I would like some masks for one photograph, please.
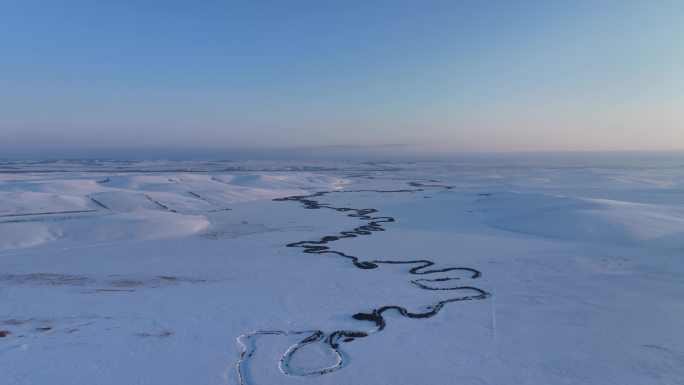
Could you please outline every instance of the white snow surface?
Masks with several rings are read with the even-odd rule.
[[[365,385],[684,384],[684,165],[586,165],[571,167],[485,163],[219,162],[12,161],[0,164],[0,385],[117,385],[121,384],[214,385],[360,384]],[[307,208],[302,201],[273,199],[337,190],[311,199],[335,208],[376,209],[370,216],[395,218],[368,234],[336,240],[325,245],[363,262],[428,260],[436,263],[430,269],[473,268],[483,275],[475,279],[465,269],[417,275],[408,272],[415,265],[379,264],[375,269],[361,269],[337,254],[304,253],[302,247],[286,247],[289,243],[320,240],[369,223],[344,211]],[[460,291],[421,289],[410,281],[424,278],[453,278],[428,282],[434,288],[465,286],[481,290],[487,297],[447,303],[431,318],[408,318],[393,310],[384,313],[385,328],[378,331],[373,322],[351,318],[391,304],[415,313],[427,312],[442,301],[462,296]],[[317,330],[327,337],[338,330],[370,333],[349,341],[339,341],[339,367],[325,374],[316,371],[338,364],[338,357],[324,340],[306,343],[282,363],[280,358]],[[242,350],[252,355],[239,361]]]

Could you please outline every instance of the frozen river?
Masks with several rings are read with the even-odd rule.
[[[684,167],[673,165],[559,165],[462,162],[386,163],[322,162],[3,162],[0,166],[0,383],[9,385],[108,384],[220,385],[355,384],[374,385],[683,384],[684,374]]]

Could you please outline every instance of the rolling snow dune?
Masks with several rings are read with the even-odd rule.
[[[28,248],[53,241],[62,235],[57,230],[46,224],[32,223],[18,223],[8,228],[4,228],[0,237],[0,250],[8,250]]]
[[[90,208],[90,203],[87,197],[82,195],[68,195],[29,191],[0,191],[0,215],[24,214],[33,213],[62,211],[85,210]]]
[[[76,239],[82,238],[90,241],[99,242],[142,240],[156,239],[173,236],[189,235],[200,231],[208,227],[210,223],[204,216],[180,215],[158,210],[145,210],[141,209],[130,212],[112,214],[105,218],[91,217],[58,225],[62,237]]]
[[[496,228],[528,235],[546,237],[563,240],[583,242],[624,244],[649,246],[684,247],[684,208],[675,208],[668,206],[635,203],[601,199],[575,198],[551,195],[504,193],[498,193],[480,200],[477,207],[486,215],[485,223]]]
[[[274,173],[256,174],[247,173],[202,175],[187,173],[160,173],[156,174],[116,174],[104,177],[90,177],[77,175],[72,179],[66,179],[61,176],[12,181],[6,181],[0,188],[0,222],[5,222],[6,231],[0,232],[0,250],[31,248],[50,242],[60,246],[105,242],[147,240],[188,235],[205,230],[210,224],[207,213],[229,211],[232,204],[263,199],[271,199],[290,194],[298,194],[310,189],[327,189],[344,184],[340,178],[309,173],[291,175]]]

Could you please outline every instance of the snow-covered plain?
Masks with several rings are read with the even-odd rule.
[[[0,163],[0,385],[113,384],[215,385],[360,384],[367,385],[684,384],[684,166],[583,164],[574,166],[480,162],[401,163],[281,162],[118,162],[97,161],[15,162]]]

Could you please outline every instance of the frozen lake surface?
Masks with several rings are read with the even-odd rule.
[[[116,384],[213,385],[361,384],[365,385],[684,384],[684,166],[673,164],[592,164],[477,162],[388,163],[320,162],[233,162],[7,161],[0,164],[0,383],[11,385],[112,385]]]

